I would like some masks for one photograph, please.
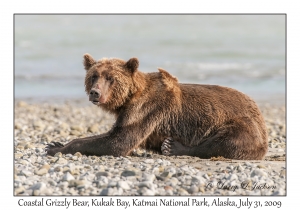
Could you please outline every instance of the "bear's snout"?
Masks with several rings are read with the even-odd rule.
[[[90,91],[89,96],[89,100],[93,103],[97,105],[99,103],[99,99],[101,95],[101,92],[97,89],[94,88]]]

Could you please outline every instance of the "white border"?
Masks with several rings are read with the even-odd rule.
[[[296,190],[299,190],[299,182],[296,177],[299,173],[299,164],[295,155],[300,152],[296,144],[300,141],[297,133],[299,122],[299,90],[298,72],[300,72],[299,63],[299,29],[299,15],[298,4],[294,1],[271,1],[267,0],[261,1],[254,0],[250,1],[230,0],[192,1],[188,0],[182,1],[164,1],[160,0],[144,1],[136,1],[132,0],[122,1],[81,1],[80,4],[76,2],[60,1],[55,0],[49,1],[35,1],[31,0],[23,1],[19,0],[11,1],[4,0],[1,4],[1,16],[0,21],[1,27],[0,40],[2,64],[1,69],[2,73],[0,87],[2,100],[1,101],[1,131],[4,131],[4,135],[1,135],[1,175],[0,206],[4,209],[10,209],[18,207],[18,197],[13,197],[13,166],[12,162],[13,158],[13,115],[14,111],[13,84],[13,14],[16,13],[287,13],[287,19],[287,91],[287,145],[288,151],[287,155],[288,163],[287,197],[252,197],[249,199],[256,199],[261,201],[270,200],[280,200],[284,203],[281,209],[287,209],[289,206],[297,208],[299,196]],[[232,199],[239,199],[239,197],[229,197]]]

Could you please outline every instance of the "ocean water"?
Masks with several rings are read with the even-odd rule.
[[[286,51],[285,15],[14,15],[14,72],[15,98],[49,101],[54,100],[67,100],[87,98],[84,89],[84,81],[85,71],[82,64],[84,53],[90,53],[96,60],[105,57],[115,57],[127,60],[132,57],[137,57],[140,62],[140,70],[146,72],[157,71],[158,67],[164,68],[178,78],[180,82],[187,83],[216,84],[235,88],[257,99],[267,100],[274,97],[284,101],[286,84]]]

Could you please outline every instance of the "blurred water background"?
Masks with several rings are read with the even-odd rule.
[[[178,78],[181,83],[189,83],[216,84],[235,88],[249,95],[257,100],[279,100],[284,103],[285,97],[285,73],[285,15],[280,15],[14,15],[15,28],[14,35],[15,56],[14,71],[15,98],[24,100],[51,101],[82,99],[87,99],[84,89],[84,80],[85,72],[82,63],[84,53],[90,53],[96,60],[105,57],[116,57],[126,60],[132,57],[138,57],[141,71],[148,72],[157,71],[157,67],[162,67]]]

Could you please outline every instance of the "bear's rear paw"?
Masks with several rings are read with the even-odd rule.
[[[53,141],[50,143],[48,143],[45,149],[45,151],[47,154],[48,155],[54,156],[58,151],[59,153],[62,147],[63,149],[64,145],[59,142],[53,142]]]
[[[183,145],[177,141],[174,140],[170,137],[169,137],[165,139],[161,147],[162,154],[167,156],[180,155],[189,155],[190,151],[189,147],[187,147]]]

